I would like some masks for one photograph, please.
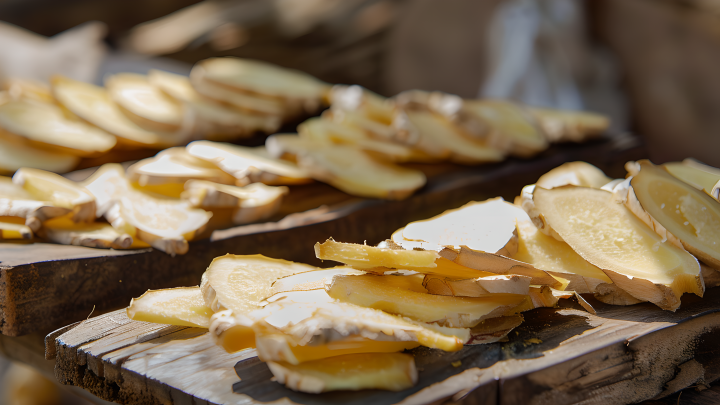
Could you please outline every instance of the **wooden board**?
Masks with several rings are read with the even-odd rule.
[[[356,392],[336,392],[314,395],[294,392],[273,381],[266,365],[257,359],[253,349],[230,355],[214,344],[204,329],[160,325],[129,320],[122,310],[85,321],[46,342],[56,347],[56,377],[60,382],[79,386],[105,399],[121,403],[156,404],[231,404],[292,403],[311,405],[335,404],[418,404],[439,403],[445,400],[465,404],[623,404],[664,397],[686,387],[708,384],[720,377],[720,288],[708,289],[705,299],[685,294],[680,308],[675,313],[661,310],[649,303],[626,307],[605,305],[587,296],[597,311],[597,315],[591,315],[571,301],[564,302],[565,308],[542,308],[525,313],[525,322],[510,334],[508,342],[466,347],[455,354],[424,348],[412,349],[419,372],[417,387],[400,392],[372,390]]]
[[[93,309],[104,312],[126,306],[130,299],[150,289],[197,285],[202,273],[214,257],[226,254],[256,254],[319,265],[324,265],[314,257],[313,243],[332,237],[339,241],[375,244],[389,237],[394,230],[412,221],[429,217],[472,200],[482,200],[500,195],[510,200],[520,192],[522,186],[532,183],[542,174],[566,161],[583,160],[593,163],[613,176],[624,176],[623,164],[628,160],[642,158],[643,149],[635,137],[627,135],[584,144],[556,145],[533,160],[511,159],[501,164],[473,167],[442,165],[429,166],[433,171],[425,188],[404,201],[389,201],[353,198],[321,184],[303,190],[308,197],[320,193],[334,200],[332,205],[317,207],[324,199],[299,198],[286,205],[284,213],[318,207],[301,213],[290,214],[277,221],[247,225],[214,232],[206,239],[193,242],[187,255],[174,257],[152,249],[118,251],[46,244],[21,244],[0,243],[0,332],[5,335],[18,336],[40,330],[47,330],[87,318]],[[325,187],[325,191],[314,193],[317,187]]]

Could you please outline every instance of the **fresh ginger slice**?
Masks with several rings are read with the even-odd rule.
[[[237,179],[236,184],[240,186],[255,182],[261,182],[268,185],[288,185],[305,184],[313,181],[308,174],[292,163],[268,157],[264,148],[252,148],[207,141],[194,141],[187,146],[187,152],[198,158],[215,164],[223,170]]]
[[[506,316],[487,319],[471,329],[471,339],[465,344],[470,345],[475,345],[492,343],[500,341],[507,341],[506,337],[513,329],[522,324],[524,320],[523,316],[519,314]]]
[[[205,305],[202,294],[199,287],[181,287],[168,289],[149,290],[139,297],[131,300],[130,306],[126,309],[129,318],[138,321],[193,327],[208,328],[213,311]]]
[[[7,239],[30,239],[34,236],[31,228],[25,225],[25,218],[8,216],[0,216],[0,240]]]
[[[69,208],[57,207],[48,202],[36,199],[33,195],[17,184],[13,183],[12,179],[8,177],[0,176],[0,216],[5,217],[15,217],[24,218],[24,222],[33,232],[38,230],[41,226],[43,222],[51,218],[65,215],[71,212]]]
[[[0,135],[5,138],[10,138],[16,142],[25,141],[30,144],[34,144],[51,151],[81,156],[97,156],[111,150],[116,144],[116,139],[111,135],[97,128],[88,125],[82,122],[70,120],[64,116],[62,110],[54,104],[45,103],[29,100],[13,100],[0,105]]]
[[[129,192],[131,186],[128,180],[125,176],[125,170],[120,164],[103,164],[89,177],[80,184],[95,198],[96,204],[96,216],[101,217],[111,208],[119,197]]]
[[[185,190],[180,197],[188,201],[192,206],[206,209],[233,208],[232,220],[234,224],[243,224],[262,220],[268,218],[277,212],[284,196],[289,192],[287,187],[268,186],[261,183],[253,183],[243,187],[231,186],[197,180],[189,180],[185,185]]]
[[[352,111],[346,110],[332,109],[324,111],[321,118],[331,120],[344,126],[358,128],[364,131],[370,138],[385,141],[395,142],[403,145],[412,146],[417,140],[417,132],[399,131],[392,125],[392,121],[388,122],[379,122],[374,120],[363,112],[359,111]]]
[[[674,162],[666,163],[662,165],[670,174],[698,189],[703,190],[712,195],[712,191],[714,187],[720,180],[720,169],[705,165],[692,159],[686,159],[682,162]]]
[[[322,145],[302,152],[297,158],[299,167],[309,173],[311,177],[329,184],[349,194],[364,197],[400,200],[407,198],[426,183],[426,177],[421,171],[405,168],[391,163],[374,159],[366,153],[351,146],[341,145]]]
[[[178,131],[183,123],[185,112],[182,105],[173,100],[148,82],[147,76],[133,73],[118,73],[105,78],[105,84],[112,100],[123,108],[123,112],[136,122],[141,125],[163,131]]]
[[[612,181],[614,179],[607,177],[603,171],[592,165],[585,162],[578,161],[565,163],[551,170],[540,177],[535,186],[550,189],[566,185],[571,185],[595,188],[600,188]]]
[[[40,236],[53,242],[68,245],[73,245],[100,248],[129,249],[132,246],[133,240],[131,236],[125,233],[118,231],[109,224],[103,222],[99,222],[76,224],[64,217],[47,220],[39,231]]]
[[[340,390],[380,389],[394,391],[401,391],[413,387],[417,382],[418,376],[413,357],[407,354],[397,353],[374,353],[370,354],[349,354],[297,365],[279,362],[269,362],[268,366],[278,382],[295,391],[311,393],[317,393]]]
[[[363,271],[346,267],[338,267],[334,268],[318,270],[295,274],[277,279],[272,285],[270,292],[271,296],[281,293],[295,291],[306,291],[324,289],[326,284],[330,282],[333,276],[340,274],[345,275],[360,275],[365,273]]]
[[[484,296],[489,294],[500,293],[528,295],[532,278],[527,276],[513,275],[495,275],[470,279],[454,279],[432,274],[429,274],[424,276],[423,285],[430,294],[451,296],[472,297]]]
[[[435,260],[439,258],[438,253],[433,251],[416,251],[396,250],[356,244],[336,242],[329,238],[325,243],[315,243],[315,249],[316,257],[322,260],[331,260],[343,263],[362,269],[366,268],[383,267],[402,269],[421,267],[436,268]]]
[[[259,303],[270,295],[272,283],[277,279],[299,273],[316,270],[317,268],[309,265],[270,258],[260,255],[232,255],[228,254],[214,259],[202,276],[201,289],[207,305],[215,311],[230,309],[236,314],[243,314],[259,308]]]
[[[535,117],[550,142],[581,142],[598,137],[604,133],[608,128],[610,124],[610,120],[605,116],[595,113],[579,111],[568,111],[531,107],[526,107],[530,114]]]
[[[80,157],[70,154],[40,149],[34,147],[23,142],[18,142],[0,137],[0,175],[5,174],[11,174],[23,167],[28,167],[60,173],[68,172],[78,165]]]
[[[713,268],[720,268],[720,204],[705,193],[671,175],[666,169],[654,165],[648,161],[644,160],[638,162],[641,168],[638,174],[633,176],[626,203],[633,212],[660,235],[675,243],[680,242],[685,249]]]
[[[261,115],[272,117],[282,117],[288,114],[282,100],[262,97],[254,94],[239,92],[203,78],[198,67],[193,68],[190,78],[193,88],[205,98],[235,109],[243,113]]]
[[[371,120],[388,125],[392,123],[394,108],[393,104],[386,98],[357,85],[334,85],[328,94],[331,108],[334,111],[339,111],[360,112]]]
[[[116,136],[119,145],[130,147],[146,147],[159,148],[173,146],[186,143],[191,131],[175,131],[171,132],[151,131],[140,126],[126,116],[112,100],[105,89],[92,84],[76,81],[68,78],[56,76],[51,81],[52,91],[54,96],[62,106],[78,117]]]
[[[413,222],[405,226],[402,232],[403,239],[415,241],[421,241],[446,247],[458,251],[461,245],[471,250],[476,251],[495,253],[509,256],[517,251],[517,233],[515,227],[516,218],[527,218],[527,214],[520,208],[504,201],[501,197],[479,202],[471,202],[459,208],[446,211],[439,215],[429,219]]]
[[[538,231],[534,224],[528,220],[517,220],[518,238],[518,250],[511,258],[533,265],[535,268],[543,270],[550,274],[570,280],[570,284],[565,288],[580,293],[594,293],[598,285],[604,283],[612,284],[611,279],[598,267],[590,263],[572,249],[567,243],[559,241]]]
[[[335,275],[326,289],[330,296],[341,301],[400,315],[424,322],[430,322],[449,327],[473,327],[485,319],[503,315],[513,308],[521,304],[527,297],[526,295],[510,294],[489,294],[483,297],[473,298],[434,295],[418,291],[417,287],[421,286],[422,278],[403,276],[381,276],[369,275]]]
[[[73,222],[92,222],[96,216],[96,201],[92,194],[87,191],[80,185],[57,174],[37,169],[21,168],[13,177],[13,182],[20,186],[38,200],[42,200],[50,202],[53,206],[64,208],[71,210]]]
[[[498,145],[509,141],[510,145],[509,151],[511,155],[522,157],[530,157],[548,148],[548,142],[544,135],[535,124],[532,117],[519,106],[510,102],[495,100],[465,100],[464,105],[469,113],[478,115],[490,125],[492,129],[491,134],[487,140],[488,145]],[[501,140],[492,138],[506,138]]]
[[[573,186],[566,186],[550,190],[536,188],[533,194],[536,207],[540,210],[552,228],[584,259],[602,269],[613,282],[636,298],[654,303],[663,309],[674,310],[680,305],[680,296],[687,291],[702,296],[704,288],[697,260],[684,250],[664,241],[623,205],[616,202],[612,193],[604,190]]]

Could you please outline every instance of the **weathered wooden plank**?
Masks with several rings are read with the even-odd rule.
[[[213,233],[209,238],[191,243],[190,254],[174,257],[154,250],[117,251],[43,244],[0,244],[0,333],[13,336],[26,334],[36,330],[49,330],[86,318],[93,308],[103,312],[126,306],[131,297],[137,297],[148,289],[196,285],[203,271],[213,258],[227,253],[244,254],[259,254],[320,265],[324,265],[314,257],[313,243],[333,237],[340,241],[377,243],[386,238],[396,229],[411,221],[429,217],[472,200],[481,200],[499,195],[511,200],[524,185],[533,182],[546,171],[568,160],[584,160],[596,165],[614,176],[624,176],[622,166],[627,160],[643,157],[643,150],[636,138],[630,136],[601,140],[587,144],[556,145],[533,160],[511,159],[501,164],[478,167],[464,167],[448,165],[425,166],[433,171],[426,188],[406,200],[396,202],[349,198],[332,205],[288,216],[277,221],[237,227]]]

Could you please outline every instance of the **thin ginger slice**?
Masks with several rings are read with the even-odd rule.
[[[118,73],[105,78],[105,85],[113,101],[122,107],[124,113],[141,125],[148,127],[154,127],[161,131],[170,131],[179,130],[183,123],[186,112],[181,105],[158,89],[150,83],[147,76],[133,73]]]
[[[595,188],[600,188],[614,180],[605,175],[603,171],[588,163],[580,161],[565,163],[551,170],[540,177],[535,186],[550,189],[566,185],[571,185]]]
[[[473,327],[485,319],[503,315],[527,299],[527,295],[513,294],[490,294],[477,298],[473,298],[433,295],[418,290],[422,285],[422,277],[406,276],[381,276],[369,275],[335,275],[326,289],[330,296],[341,301],[400,315],[423,322],[435,323],[449,327]]]
[[[521,325],[524,320],[523,316],[520,313],[515,315],[511,315],[487,319],[471,329],[471,339],[465,344],[470,345],[475,345],[492,343],[500,341],[507,341],[507,335],[515,328]]]
[[[610,124],[610,120],[605,116],[600,114],[582,111],[569,111],[532,107],[526,107],[530,114],[535,117],[539,125],[543,130],[549,141],[554,142],[583,142],[601,136],[608,128]]]
[[[333,276],[340,274],[345,275],[357,275],[364,274],[364,271],[346,267],[336,267],[336,268],[317,270],[291,275],[277,279],[272,285],[270,292],[271,295],[294,291],[306,291],[324,289],[326,284],[330,282]]]
[[[20,186],[38,200],[48,201],[54,206],[71,210],[73,222],[92,222],[96,216],[96,202],[94,196],[90,193],[82,186],[57,174],[41,170],[28,168],[22,168],[15,173],[12,182]]]
[[[380,389],[394,391],[401,391],[413,387],[417,382],[418,376],[413,357],[407,354],[397,353],[372,353],[368,354],[349,354],[297,365],[279,362],[269,362],[268,366],[278,382],[296,391],[311,393],[317,393],[340,390]]]
[[[654,165],[648,161],[644,160],[638,162],[642,170],[631,179],[626,202],[628,208],[661,236],[681,246],[701,260],[714,268],[720,268],[720,204],[704,192],[672,176],[668,170]]]
[[[67,245],[73,245],[97,248],[129,249],[133,244],[133,240],[131,236],[125,233],[119,231],[107,223],[102,222],[84,223],[76,224],[64,217],[51,219],[44,223],[38,234],[44,238],[56,243]]]
[[[54,101],[52,94],[48,85],[40,81],[15,77],[6,79],[4,85],[10,98],[15,100],[24,99],[32,100],[45,103],[53,103]]]
[[[339,111],[360,112],[371,120],[388,125],[392,123],[394,108],[393,103],[386,98],[357,85],[334,85],[328,94],[331,108],[334,111]]]
[[[315,243],[315,249],[316,257],[322,260],[332,260],[347,264],[361,269],[379,267],[385,267],[399,269],[406,269],[420,267],[434,268],[438,266],[434,263],[439,257],[438,253],[433,251],[418,251],[396,250],[365,245],[337,242],[329,238],[325,243]]]
[[[0,134],[5,138],[14,138],[15,140],[37,145],[42,149],[85,157],[92,156],[97,156],[111,150],[116,144],[116,139],[111,135],[97,128],[78,121],[68,119],[60,108],[53,104],[21,99],[22,100],[12,100],[0,106]]]
[[[194,90],[201,94],[203,98],[210,100],[236,110],[243,113],[255,115],[261,115],[269,117],[284,117],[290,115],[283,100],[263,97],[253,94],[235,91],[212,81],[206,79],[202,77],[202,70],[196,66],[191,73],[190,79]]]
[[[712,195],[712,191],[715,186],[720,180],[720,169],[703,164],[692,159],[686,159],[681,162],[674,162],[666,163],[662,165],[669,173],[686,183],[698,189],[703,190],[707,193]]]
[[[279,209],[284,197],[290,190],[284,186],[270,186],[260,183],[252,183],[243,187],[231,186],[197,180],[191,180],[185,183],[185,191],[181,194],[181,198],[188,201],[192,206],[212,210],[232,208],[230,221],[237,225],[265,220],[275,214]]]
[[[5,174],[11,174],[23,167],[28,167],[60,173],[68,172],[74,168],[80,161],[79,157],[71,154],[37,148],[23,142],[18,142],[0,137],[0,175]]]
[[[30,239],[34,236],[31,228],[25,225],[25,218],[9,216],[0,216],[0,240],[5,239]]]
[[[470,279],[455,279],[431,274],[424,276],[423,285],[430,294],[451,296],[472,297],[484,296],[489,294],[498,293],[519,294],[528,295],[532,278],[527,276],[513,275],[495,275]]]
[[[536,188],[533,194],[536,207],[540,210],[550,225],[572,249],[589,262],[602,269],[613,282],[636,298],[654,303],[663,309],[674,310],[679,306],[681,293],[690,292],[702,296],[704,288],[697,260],[684,250],[664,241],[623,205],[617,203],[609,191],[573,186],[566,186],[550,190]]]
[[[47,201],[42,201],[37,199],[29,192],[22,187],[16,184],[8,177],[0,176],[0,216],[4,217],[19,218],[23,218],[25,225],[29,227],[33,232],[38,230],[45,221],[51,218],[65,215],[71,212],[69,208],[57,207]]]
[[[138,321],[184,326],[208,328],[213,311],[205,305],[200,287],[180,287],[168,289],[149,290],[139,297],[132,299],[127,311],[129,318]]]

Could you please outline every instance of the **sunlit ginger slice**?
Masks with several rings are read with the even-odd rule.
[[[433,274],[428,274],[424,276],[423,285],[429,294],[465,297],[475,297],[500,293],[528,295],[532,278],[527,276],[513,275],[494,275],[469,279],[455,279]]]
[[[379,267],[385,267],[399,269],[403,269],[421,267],[434,268],[438,266],[434,263],[439,257],[438,253],[433,251],[397,250],[376,247],[365,245],[337,242],[329,238],[325,243],[315,243],[315,251],[316,257],[322,260],[331,260],[340,262],[361,269]]]
[[[66,215],[71,212],[71,208],[57,207],[47,201],[40,200],[21,186],[13,183],[12,179],[8,177],[0,176],[0,216],[14,218],[23,218],[23,223],[27,226],[34,232],[40,228],[43,222],[47,221],[48,219]],[[14,219],[10,222],[17,222]]]
[[[144,159],[128,167],[126,174],[127,178],[144,191],[149,191],[178,199],[184,190],[184,184],[189,180],[206,180],[214,183],[229,184],[234,184],[236,179],[213,164],[201,159],[196,158],[186,152],[184,148],[179,147],[166,150],[152,158]]]
[[[616,202],[612,193],[604,190],[573,186],[565,186],[550,190],[536,188],[533,194],[536,207],[541,211],[550,225],[572,249],[589,262],[602,269],[613,282],[636,298],[654,303],[663,309],[674,310],[680,305],[680,296],[687,291],[702,296],[704,289],[698,262],[692,255],[672,244],[667,243],[623,205]]]
[[[280,362],[268,362],[268,367],[277,381],[289,388],[296,391],[311,393],[317,393],[340,390],[349,390],[376,389],[394,391],[400,391],[411,388],[417,383],[418,375],[413,356],[400,353],[370,353],[366,354],[352,354],[339,356],[296,365]]]
[[[105,85],[112,100],[122,108],[123,113],[137,123],[145,127],[167,132],[179,130],[183,124],[185,117],[189,112],[184,110],[183,106],[152,85],[149,81],[147,76],[133,73],[119,73],[105,77]]]
[[[356,112],[360,113],[372,121],[387,125],[392,123],[395,108],[391,101],[358,85],[334,85],[328,94],[331,110],[335,112]]]
[[[476,326],[470,329],[471,338],[465,345],[475,345],[492,343],[500,341],[507,341],[507,336],[512,330],[521,325],[524,320],[523,316],[519,313],[514,315],[504,316],[494,318],[486,319]]]
[[[646,160],[638,161],[641,168],[638,174],[632,177],[626,200],[627,207],[644,222],[661,236],[682,247],[713,268],[720,268],[720,204],[704,192],[678,179],[662,167],[656,166]]]
[[[322,118],[329,120],[347,127],[351,127],[360,129],[372,139],[387,141],[410,146],[417,142],[418,133],[414,132],[404,131],[399,131],[393,126],[392,122],[381,122],[377,121],[360,111],[353,111],[345,110],[332,109],[322,112]]]
[[[71,113],[84,120],[115,136],[119,146],[128,147],[140,147],[161,148],[183,144],[188,141],[191,131],[173,131],[169,132],[149,130],[139,125],[124,114],[118,105],[113,102],[108,93],[104,88],[87,83],[77,81],[64,77],[56,76],[51,79],[52,92],[57,101]]]
[[[22,100],[13,100],[0,105],[0,136],[16,142],[25,141],[26,144],[33,145],[52,152],[83,156],[98,156],[112,149],[116,144],[116,138],[102,130],[79,121],[69,120],[60,108],[53,104],[21,99]]]
[[[270,292],[271,296],[281,293],[295,291],[309,291],[313,290],[324,289],[326,284],[330,282],[333,276],[340,274],[345,275],[360,275],[365,273],[363,271],[347,267],[338,267],[329,269],[321,269],[292,275],[277,279],[272,285]]]
[[[298,166],[315,179],[329,184],[349,194],[364,197],[394,200],[403,200],[425,185],[426,177],[421,171],[402,167],[389,162],[381,161],[373,158],[366,153],[351,146],[343,145],[324,145],[305,150],[297,156]]]
[[[240,186],[255,182],[261,182],[268,185],[288,185],[305,184],[313,181],[308,174],[292,163],[269,157],[263,147],[251,148],[222,143],[206,141],[196,141],[189,144],[186,149],[191,155],[203,160],[213,163],[229,174],[236,178],[236,184]]]
[[[48,85],[45,83],[31,79],[27,79],[16,77],[6,78],[4,85],[10,98],[15,100],[24,99],[36,101],[44,103],[53,103],[54,101],[52,94]]]
[[[582,293],[595,293],[598,285],[603,283],[612,284],[611,279],[598,267],[590,263],[572,249],[567,243],[559,241],[538,231],[534,224],[527,220],[517,220],[518,240],[518,251],[509,257],[532,265],[553,275],[570,280],[569,284],[565,289]]]
[[[0,216],[0,240],[7,239],[31,239],[33,236],[33,232],[30,227],[25,225],[26,218],[9,216]]]
[[[64,173],[69,171],[76,167],[80,160],[79,157],[71,154],[36,148],[29,144],[15,140],[7,139],[0,137],[0,175],[10,175],[22,167],[29,167],[59,173]]]
[[[66,245],[73,245],[97,248],[129,249],[132,246],[133,240],[131,236],[114,228],[110,224],[103,222],[97,222],[76,224],[64,217],[51,219],[44,223],[38,234],[44,238],[53,242]]]
[[[610,124],[609,118],[603,115],[596,113],[581,111],[571,111],[532,107],[525,107],[529,112],[537,121],[539,125],[543,130],[549,141],[554,142],[583,142],[601,136],[608,128]]]
[[[205,99],[212,102],[219,103],[224,107],[234,109],[242,113],[252,115],[260,115],[268,117],[276,117],[280,118],[289,115],[283,100],[279,99],[262,97],[254,94],[239,92],[208,80],[202,77],[200,68],[194,68],[190,77],[193,89],[196,91]]]
[[[338,300],[403,316],[422,322],[434,323],[449,327],[473,327],[485,319],[504,315],[527,299],[527,295],[515,294],[490,294],[477,298],[472,298],[436,295],[418,291],[418,287],[422,287],[422,277],[410,276],[382,276],[368,275],[335,275],[331,283],[327,285],[326,290],[330,296]]]
[[[284,186],[270,186],[260,183],[254,183],[241,187],[225,185],[197,180],[190,180],[185,185],[185,190],[180,197],[189,202],[191,206],[211,210],[230,210],[230,221],[234,224],[243,224],[265,220],[275,214],[280,207],[284,196],[290,191]]]
[[[213,311],[205,305],[202,294],[199,287],[180,287],[168,289],[149,290],[139,297],[132,299],[127,311],[128,318],[138,321],[193,327],[208,328]]]
[[[551,170],[540,177],[535,186],[550,189],[566,185],[571,185],[595,188],[600,188],[613,180],[605,175],[603,171],[596,167],[588,163],[580,161],[565,163]]]
[[[720,169],[703,164],[693,159],[685,159],[681,162],[670,162],[662,165],[670,174],[698,189],[703,190],[707,193],[718,199],[717,195],[713,195],[712,191],[715,186],[720,180]]]
[[[23,168],[16,172],[12,182],[22,187],[36,199],[50,202],[54,206],[64,208],[71,210],[73,222],[92,222],[96,216],[96,202],[94,196],[79,184],[65,178],[57,174],[37,169]]]

